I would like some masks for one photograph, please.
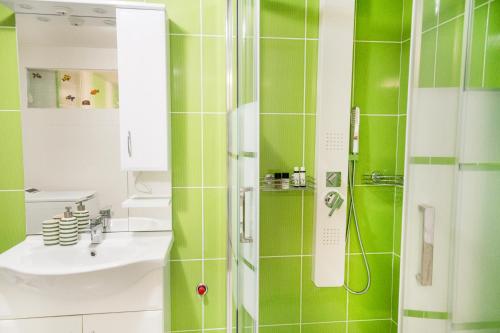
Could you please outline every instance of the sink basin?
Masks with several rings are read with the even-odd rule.
[[[65,247],[61,246],[44,246],[42,236],[29,236],[21,243],[0,255],[0,277],[6,285],[14,285],[27,289],[31,292],[48,295],[55,298],[89,299],[96,296],[111,295],[132,285],[153,271],[160,269],[165,266],[165,262],[172,242],[172,232],[124,232],[122,233],[108,233],[101,244],[90,244],[90,238],[89,234],[84,234],[77,245]]]

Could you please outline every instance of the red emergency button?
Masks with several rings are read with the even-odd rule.
[[[202,296],[206,295],[208,291],[208,288],[204,283],[200,283],[197,287],[197,291],[198,295]]]

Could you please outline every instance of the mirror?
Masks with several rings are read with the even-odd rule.
[[[120,118],[118,85],[117,32],[114,7],[75,3],[67,4],[44,2],[35,1],[29,10],[16,11],[16,22],[18,42],[18,60],[20,71],[21,100],[26,208],[27,234],[41,233],[41,222],[63,212],[65,206],[71,206],[74,212],[77,201],[83,201],[91,216],[98,214],[102,207],[112,207],[111,231],[163,230],[169,228],[171,209],[164,201],[146,209],[142,205],[125,204],[133,196],[163,198],[171,197],[170,172],[141,172],[123,171],[120,150]],[[67,13],[53,14],[53,8]]]

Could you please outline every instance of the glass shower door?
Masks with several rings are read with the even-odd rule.
[[[404,224],[402,252],[399,332],[409,333],[416,332],[482,332],[487,333],[500,332],[500,235],[500,75],[500,1],[469,0],[443,1],[414,0],[414,9],[408,118]]]
[[[229,161],[229,247],[231,270],[228,293],[232,296],[227,300],[231,303],[228,324],[228,331],[231,326],[235,332],[258,332],[259,258],[259,96],[259,32],[259,2],[255,0],[228,0],[228,33],[227,46],[229,54],[228,61],[228,107]]]

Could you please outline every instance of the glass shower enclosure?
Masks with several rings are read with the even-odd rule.
[[[406,154],[404,215],[401,263],[401,280],[399,310],[399,332],[477,332],[485,333],[500,332],[500,184],[500,0],[414,0]]]
[[[227,332],[258,332],[259,258],[259,10],[259,0],[228,0],[227,5],[226,38],[227,105],[228,163],[228,202],[227,295]]]

